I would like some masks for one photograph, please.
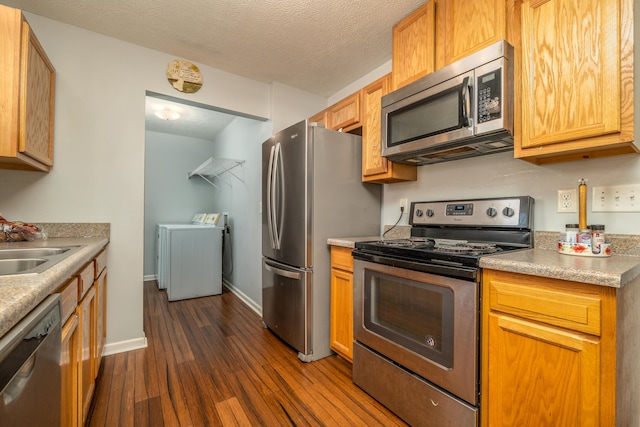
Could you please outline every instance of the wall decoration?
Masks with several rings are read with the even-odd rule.
[[[166,71],[166,76],[170,84],[178,91],[186,93],[196,93],[202,86],[203,82],[201,73],[196,65],[188,61],[180,59],[176,59],[168,63]]]

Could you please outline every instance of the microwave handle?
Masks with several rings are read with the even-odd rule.
[[[462,121],[463,126],[468,127],[470,126],[471,103],[472,89],[470,85],[470,77],[468,76],[463,79],[460,95],[462,99],[461,108],[462,106]]]

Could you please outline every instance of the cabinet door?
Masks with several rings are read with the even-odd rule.
[[[348,132],[356,128],[361,126],[361,93],[359,91],[349,96],[348,96],[327,109],[327,127],[334,130],[341,130]]]
[[[94,378],[98,376],[100,366],[106,337],[106,314],[107,292],[107,270],[105,267],[95,281],[96,295],[96,313],[95,352]]]
[[[435,67],[435,0],[430,0],[406,18],[393,27],[392,58],[392,81],[394,90],[406,85],[434,71]]]
[[[333,350],[350,362],[353,358],[353,273],[333,268],[331,270],[331,310],[330,345]]]
[[[522,426],[570,426],[583,427],[600,425],[600,343],[596,337],[547,326],[499,313],[490,313],[488,328],[489,339],[488,360],[488,394],[483,397],[486,424],[493,427]]]
[[[389,74],[366,86],[362,91],[363,110],[362,145],[362,178],[364,182],[387,183],[417,180],[417,167],[413,165],[396,164],[381,156],[381,98],[388,93],[391,79]]]
[[[96,318],[96,314],[95,299],[96,301],[95,287],[91,286],[78,306],[80,341],[80,355],[78,375],[79,387],[79,399],[78,403],[82,416],[81,425],[83,425],[89,411],[95,384],[94,365],[95,332],[96,328],[95,322]]]
[[[55,71],[46,54],[26,20],[23,23],[23,45],[22,49],[21,92],[20,118],[21,122],[19,142],[19,151],[45,165],[50,167],[53,163],[53,125],[54,103],[54,87]]]
[[[60,363],[62,388],[61,393],[61,426],[75,427],[81,424],[80,413],[78,410],[78,371],[79,349],[79,342],[78,315],[74,313],[69,318],[62,329],[61,350],[61,359]]]
[[[444,36],[438,35],[438,48],[443,48],[444,52],[443,64],[438,64],[438,68],[449,64],[463,58],[476,51],[506,38],[506,6],[507,0],[443,0],[437,5],[444,10],[438,13],[438,19],[444,20]]]
[[[586,0],[578,2],[573,0],[550,0],[546,1],[523,1],[520,8],[521,62],[516,68],[516,82],[521,82],[521,102],[516,103],[516,116],[521,119],[521,133],[516,133],[515,156],[539,163],[571,160],[640,151],[633,142],[633,17],[631,0]]]

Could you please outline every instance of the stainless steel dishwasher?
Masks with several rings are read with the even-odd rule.
[[[59,295],[53,295],[48,297],[4,336],[0,340],[0,426],[6,427],[21,426],[60,426],[61,379],[60,364],[61,342],[61,316]]]

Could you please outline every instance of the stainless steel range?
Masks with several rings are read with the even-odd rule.
[[[480,257],[533,247],[533,198],[525,196],[472,200],[413,202],[410,210],[411,238],[357,243],[354,252],[354,333],[353,382],[413,426],[477,426],[479,418],[479,328],[481,272],[479,266]]]

